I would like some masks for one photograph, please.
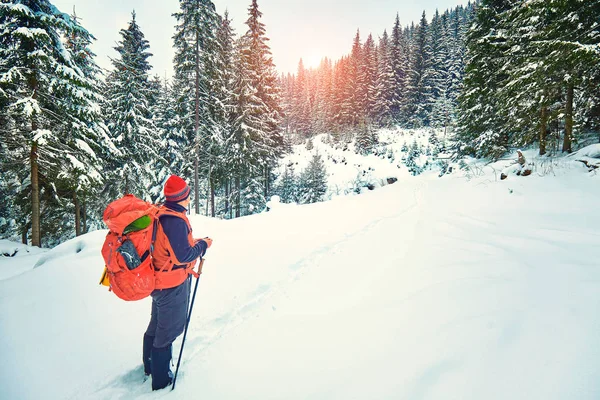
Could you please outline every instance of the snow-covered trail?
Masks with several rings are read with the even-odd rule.
[[[149,317],[149,301],[125,303],[96,286],[102,266],[99,259],[102,231],[80,239],[83,245],[68,244],[43,256],[49,261],[32,271],[0,283],[0,324],[6,339],[0,346],[11,368],[0,367],[0,383],[8,398],[132,399],[161,397],[227,399],[568,399],[594,399],[600,397],[600,314],[600,234],[600,215],[589,210],[600,195],[600,187],[589,184],[589,176],[558,180],[535,178],[504,183],[414,179],[361,195],[302,207],[280,205],[268,213],[226,222],[197,217],[192,220],[197,236],[209,235],[216,240],[207,257],[192,318],[176,392],[150,393],[150,383],[141,384],[141,338]],[[69,371],[69,385],[57,383]],[[173,352],[178,355],[180,339]]]
[[[600,217],[586,213],[589,196],[574,192],[566,211],[551,201],[541,202],[569,188],[517,188],[510,194],[505,187],[485,188],[459,187],[470,195],[451,196],[453,184],[436,183],[415,188],[415,205],[376,221],[315,256],[308,256],[303,263],[308,266],[299,280],[254,307],[243,328],[191,356],[185,365],[194,374],[193,383],[184,378],[192,390],[210,394],[210,398],[245,399],[440,398],[500,399],[513,398],[596,398],[600,392],[597,354],[600,349],[597,336],[600,319],[594,315],[600,304],[599,236],[596,230]]]

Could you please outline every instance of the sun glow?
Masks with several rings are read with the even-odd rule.
[[[321,62],[324,57],[320,55],[316,54],[310,54],[305,57],[303,57],[303,63],[305,68],[310,69],[314,69],[318,68]]]

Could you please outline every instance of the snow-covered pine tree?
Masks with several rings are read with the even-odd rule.
[[[391,67],[393,75],[393,91],[391,95],[391,103],[390,105],[392,118],[398,123],[402,123],[406,120],[404,112],[407,92],[406,91],[408,80],[409,54],[409,48],[408,44],[405,40],[400,23],[399,15],[397,13],[391,36],[390,43],[390,50]]]
[[[281,73],[279,77],[279,82],[278,84],[282,91],[281,101],[282,117],[282,123],[281,123],[284,136],[284,142],[286,146],[290,146],[292,139],[292,125],[294,120],[293,118],[292,111],[294,104],[294,95],[293,88],[295,80],[295,76],[290,73],[285,74]]]
[[[262,14],[259,10],[257,0],[253,0],[248,10],[249,16],[246,22],[248,30],[240,41],[240,59],[241,63],[238,80],[242,85],[244,94],[238,98],[239,111],[236,126],[244,140],[245,158],[247,185],[255,191],[257,187],[262,186],[261,198],[268,198],[273,177],[271,172],[275,166],[283,151],[283,139],[280,132],[281,111],[280,106],[280,90],[277,84],[277,76],[268,44],[265,26],[260,20]],[[263,208],[254,200],[252,208],[246,206],[246,210],[254,212]],[[257,198],[258,194],[250,193],[253,198]]]
[[[119,31],[121,39],[115,48],[119,56],[112,59],[113,69],[108,75],[106,84],[107,124],[112,140],[122,152],[121,156],[111,160],[106,171],[106,189],[114,199],[122,194],[131,193],[151,201],[150,189],[158,184],[154,168],[149,167],[159,161],[163,153],[150,110],[150,103],[153,95],[147,72],[152,68],[147,59],[153,55],[149,52],[149,44],[136,20],[135,10],[127,28]]]
[[[61,12],[47,0],[23,0],[0,3],[0,109],[0,132],[3,152],[2,175],[28,176],[12,195],[21,196],[16,203],[21,211],[14,214],[18,228],[27,240],[27,231],[31,227],[31,244],[37,246],[42,244],[42,224],[41,211],[46,205],[44,199],[56,198],[55,180],[60,176],[68,179],[70,188],[77,190],[82,187],[88,188],[92,181],[97,181],[100,162],[94,149],[103,140],[99,117],[97,81],[93,74],[97,68],[91,59],[94,55],[86,48],[93,38],[76,20]],[[56,238],[48,238],[49,244]],[[90,57],[87,61],[81,57]]]
[[[213,159],[213,141],[215,133],[219,131],[217,123],[214,119],[214,110],[208,106],[214,104],[214,100],[210,82],[215,79],[217,74],[216,59],[219,46],[216,36],[218,17],[213,2],[209,0],[179,0],[180,11],[174,14],[177,22],[173,38],[175,51],[174,62],[175,75],[174,80],[179,93],[178,104],[178,111],[182,125],[178,127],[187,135],[187,152],[190,164],[183,170],[191,170],[193,165],[193,200],[196,213],[200,213],[200,175],[202,171],[208,179]]]
[[[333,70],[331,62],[328,58],[324,58],[321,62],[317,74],[317,90],[314,107],[314,129],[316,133],[323,133],[332,129],[333,127],[331,123],[332,119],[332,109],[331,105],[332,101],[333,79]]]
[[[551,74],[555,76],[564,93],[564,131],[562,147],[562,152],[571,152],[573,144],[577,143],[578,135],[584,122],[591,114],[593,105],[599,97],[598,90],[598,66],[600,62],[600,1],[574,1],[554,0],[547,2],[536,0],[531,2],[531,7],[536,10],[542,24],[541,34],[533,38],[534,44],[540,47],[546,46],[546,54],[550,63],[549,68]],[[554,12],[548,13],[548,8]]]
[[[148,189],[153,202],[158,202],[162,196],[162,191],[164,183],[172,173],[180,175],[182,166],[188,161],[184,159],[186,146],[185,137],[180,135],[181,131],[176,108],[176,100],[177,95],[174,91],[172,83],[165,78],[161,80],[158,76],[151,81],[152,91],[152,99],[150,109],[157,135],[161,142],[161,158],[151,165],[154,169],[156,178],[153,186]]]
[[[362,49],[361,81],[362,82],[360,103],[362,107],[361,113],[363,122],[368,125],[372,125],[376,118],[375,112],[376,90],[376,82],[378,66],[377,63],[377,54],[374,41],[370,33]]]
[[[276,189],[276,193],[280,196],[281,201],[284,203],[298,203],[298,187],[297,178],[294,171],[293,164],[287,164],[284,171],[280,177],[280,181]]]
[[[422,171],[421,167],[418,165],[417,161],[421,154],[421,151],[415,139],[410,147],[408,154],[406,158],[405,163],[406,167],[408,168],[412,175],[419,175]]]
[[[360,94],[363,90],[364,84],[363,78],[361,72],[361,66],[363,63],[362,49],[359,30],[358,29],[353,42],[352,50],[347,62],[345,74],[345,82],[340,112],[342,124],[346,126],[355,127],[362,118],[363,107],[360,103]]]
[[[449,123],[451,116],[451,106],[448,93],[449,71],[449,46],[448,33],[446,21],[446,14],[441,16],[437,10],[431,22],[429,39],[431,44],[432,56],[431,62],[432,68],[432,85],[431,90],[432,100],[430,121],[430,125],[434,127],[446,127]]]
[[[332,91],[332,102],[331,106],[332,110],[332,125],[334,125],[334,141],[340,139],[340,135],[337,134],[343,126],[347,125],[347,116],[345,113],[345,108],[341,105],[344,103],[346,96],[346,87],[349,81],[348,77],[349,65],[349,57],[344,56],[335,63],[333,74]]]
[[[393,122],[391,110],[392,96],[394,92],[394,76],[392,68],[389,38],[386,30],[384,31],[377,48],[378,54],[378,63],[375,96],[374,112],[377,125],[382,126],[388,126]]]
[[[457,127],[455,147],[459,154],[468,154],[483,156],[499,157],[507,151],[509,144],[509,134],[504,123],[508,112],[497,96],[498,90],[506,84],[507,77],[503,69],[504,61],[504,55],[508,48],[508,43],[501,30],[497,29],[506,12],[512,7],[514,2],[509,0],[483,0],[476,10],[473,25],[467,35],[466,41],[467,45],[466,62],[463,91],[459,97],[459,107],[457,117]]]
[[[324,200],[327,189],[327,172],[321,155],[316,151],[306,169],[301,172],[299,179],[299,199],[302,204],[312,203]]]
[[[356,149],[360,154],[367,155],[371,153],[378,142],[378,140],[376,132],[371,125],[367,123],[361,122],[358,127],[358,131],[356,137]]]
[[[230,208],[231,186],[231,177],[233,170],[230,160],[230,150],[233,142],[235,111],[235,46],[235,35],[227,10],[223,17],[219,17],[219,25],[217,31],[217,41],[219,45],[216,59],[217,67],[217,75],[216,84],[212,85],[216,102],[220,106],[215,108],[215,121],[219,130],[219,134],[215,136],[213,147],[214,162],[211,175],[212,180],[211,187],[211,215],[215,216],[219,209],[222,216],[226,216]],[[222,204],[217,208],[215,197],[215,189],[219,189],[222,194]]]
[[[431,114],[431,108],[433,101],[433,94],[432,90],[434,79],[434,71],[432,67],[432,53],[429,24],[428,24],[425,12],[423,12],[420,22],[415,32],[414,43],[414,52],[412,60],[409,67],[407,90],[406,114],[408,119],[408,126],[415,127],[428,126]]]
[[[597,46],[600,35],[597,22],[600,6],[594,2],[547,2],[538,0],[529,2],[483,2],[478,11],[475,29],[470,30],[470,57],[467,72],[465,94],[461,99],[461,128],[458,136],[462,144],[475,140],[477,154],[499,156],[511,146],[521,146],[530,144],[537,139],[540,144],[540,153],[545,154],[548,122],[564,115],[563,151],[570,151],[578,125],[574,118],[579,109],[580,121],[584,121],[592,109],[585,106],[594,96],[594,69],[588,66],[598,64]],[[577,98],[581,99],[581,107],[577,107]]]
[[[458,7],[449,13],[445,13],[448,26],[448,66],[447,77],[448,99],[450,103],[451,115],[450,120],[456,121],[456,111],[458,107],[458,98],[463,86],[464,68],[466,48],[465,41],[466,31],[470,22],[470,17],[466,23],[461,23],[460,13],[463,7]],[[471,10],[468,15],[472,15]]]
[[[101,225],[102,212],[108,199],[102,193],[103,177],[101,173],[106,160],[118,153],[109,137],[107,128],[102,118],[99,105],[103,102],[101,72],[94,59],[95,55],[90,48],[93,38],[91,34],[80,25],[74,9],[71,18],[76,24],[76,28],[65,34],[65,46],[72,54],[72,59],[88,81],[83,92],[77,92],[75,96],[65,96],[65,101],[68,101],[69,108],[63,111],[70,116],[79,115],[84,124],[79,121],[64,122],[61,135],[81,164],[65,166],[56,178],[55,188],[61,188],[56,194],[62,204],[55,211],[60,215],[56,217],[64,231],[62,238],[55,237],[58,242],[71,237],[71,230],[77,236],[88,231],[91,226],[96,227]],[[50,210],[46,210],[43,215],[50,216]],[[70,214],[64,215],[68,210]]]
[[[306,69],[304,67],[303,60],[300,59],[297,70],[294,89],[294,106],[292,110],[295,123],[294,125],[296,133],[303,137],[308,137],[312,135],[311,116],[311,108],[308,77]]]

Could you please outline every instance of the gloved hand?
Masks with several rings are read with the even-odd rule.
[[[208,249],[209,248],[210,248],[212,244],[212,239],[208,237],[207,237],[200,239],[196,239],[196,243],[200,241],[204,241],[206,244]]]

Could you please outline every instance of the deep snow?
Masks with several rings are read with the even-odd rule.
[[[139,398],[284,399],[600,399],[600,250],[599,177],[571,159],[535,160],[538,169],[532,176],[498,180],[499,171],[509,162],[504,161],[485,167],[475,163],[465,172],[439,177],[435,170],[416,177],[400,176],[398,183],[356,196],[337,197],[327,202],[303,206],[279,204],[266,213],[224,222],[194,215],[191,219],[197,237],[210,235],[215,241],[206,258],[176,390],[151,393],[150,382],[142,383],[141,344],[150,311],[149,299],[126,304],[97,284],[103,267],[100,251],[105,231],[94,232],[37,255],[0,259],[0,270],[19,270],[0,282],[0,325],[3,339],[0,343],[0,397],[8,399],[134,399]],[[179,354],[180,339],[176,341],[174,355]]]

